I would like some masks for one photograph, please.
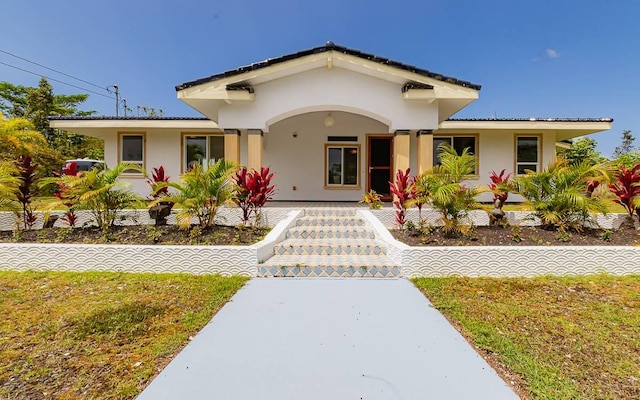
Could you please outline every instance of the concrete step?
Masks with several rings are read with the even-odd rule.
[[[333,217],[329,216],[325,217],[309,216],[305,216],[297,219],[296,226],[365,226],[365,222],[362,218],[346,217]]]
[[[316,255],[297,256],[285,255],[275,255],[258,266],[258,276],[265,277],[362,277],[385,278],[395,278],[400,277],[400,267],[393,264],[386,256],[356,255],[338,256]]]
[[[375,239],[375,230],[363,226],[358,228],[349,226],[335,226],[331,227],[323,226],[298,226],[289,229],[286,233],[286,238],[313,239],[336,238],[348,239],[359,238]]]
[[[380,242],[369,239],[350,239],[346,240],[342,239],[287,239],[274,246],[274,255],[281,255],[285,254],[292,255],[384,255],[386,252],[386,247]]]
[[[356,210],[352,208],[317,208],[313,209],[304,209],[304,216],[329,217],[351,217],[356,215]]]

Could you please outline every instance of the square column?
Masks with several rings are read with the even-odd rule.
[[[247,168],[249,171],[254,170],[260,172],[262,166],[263,144],[263,131],[260,129],[248,129],[248,163]]]
[[[235,162],[233,163],[240,164],[240,130],[236,129],[224,129],[224,156],[225,160]]]
[[[396,172],[400,169],[404,171],[410,166],[410,134],[409,130],[397,130],[394,135],[393,145],[394,157],[394,165],[393,176],[395,181]]]
[[[419,175],[432,168],[433,168],[433,135],[431,130],[419,130],[417,133],[417,161],[418,169],[417,174]]]

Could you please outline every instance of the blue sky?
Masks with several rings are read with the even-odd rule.
[[[103,87],[117,83],[130,108],[139,105],[163,109],[166,116],[198,116],[197,112],[176,99],[175,85],[255,62],[322,45],[327,41],[480,84],[480,99],[456,115],[460,117],[611,117],[615,119],[612,131],[594,135],[604,156],[610,156],[626,128],[640,138],[640,23],[640,1],[634,0],[548,0],[457,0],[389,1],[336,0],[299,2],[291,0],[188,0],[174,1],[0,0],[4,16],[0,29],[0,49]],[[107,91],[53,72],[0,52],[0,61],[107,95]],[[0,64],[0,81],[36,87],[38,76]],[[108,116],[115,114],[115,101],[92,93],[86,107]],[[77,93],[85,91],[52,81],[56,93]]]

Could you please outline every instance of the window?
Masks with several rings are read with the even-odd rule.
[[[477,136],[433,136],[433,158],[434,166],[440,165],[439,155],[442,151],[438,148],[441,144],[446,143],[453,147],[459,156],[463,151],[467,147],[469,152],[476,156],[475,171],[474,169],[473,175],[477,175],[478,167]]]
[[[325,167],[326,177],[325,182],[328,187],[342,188],[340,187],[357,188],[359,185],[359,157],[360,149],[359,145],[344,146],[338,145],[325,145]]]
[[[520,175],[525,174],[527,170],[530,170],[536,172],[540,170],[540,136],[516,136],[516,174]]]
[[[145,143],[145,138],[143,133],[128,133],[126,134],[120,134],[119,146],[120,148],[119,157],[119,161],[138,165],[142,168],[144,168],[144,155],[145,151],[144,147]],[[124,172],[133,173],[137,173],[137,171],[128,170]]]
[[[209,164],[217,162],[220,159],[224,158],[224,135],[183,135],[183,161],[183,170],[186,171],[190,170],[194,164],[198,163],[206,168]]]

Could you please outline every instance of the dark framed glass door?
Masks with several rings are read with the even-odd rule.
[[[392,199],[389,187],[389,181],[392,181],[392,177],[393,171],[392,167],[393,163],[393,136],[382,136],[372,135],[367,137],[367,165],[368,169],[367,180],[367,191],[374,190],[383,197],[383,200],[388,201]]]

